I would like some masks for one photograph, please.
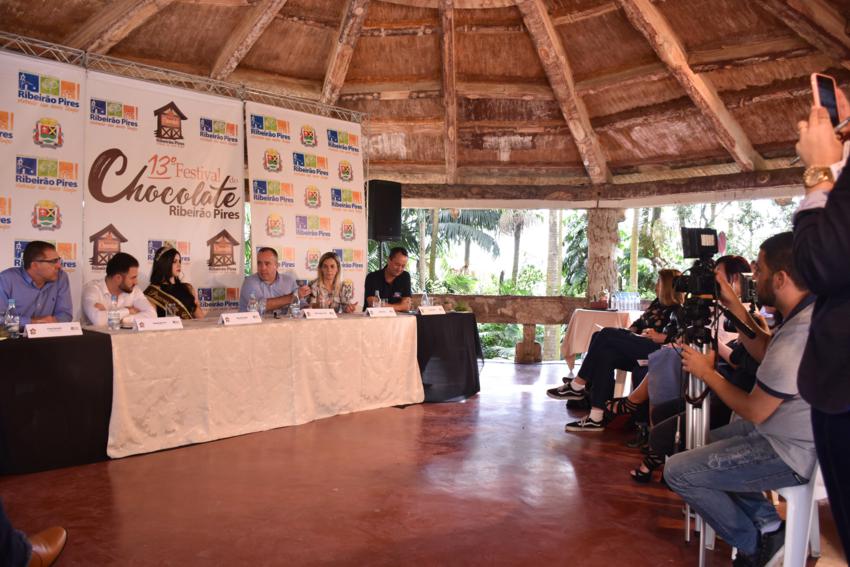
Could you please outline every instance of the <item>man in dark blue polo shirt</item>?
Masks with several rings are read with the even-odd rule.
[[[407,250],[401,247],[391,249],[387,265],[382,269],[369,273],[365,280],[365,289],[364,308],[377,306],[376,291],[382,300],[397,311],[409,311],[411,307],[411,280],[410,275],[405,269],[408,259]]]

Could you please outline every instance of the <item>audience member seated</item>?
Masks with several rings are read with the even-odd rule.
[[[405,269],[408,259],[408,252],[402,246],[391,249],[386,266],[382,269],[369,273],[365,280],[365,289],[364,308],[377,306],[376,293],[396,311],[409,311],[411,307],[411,280],[410,275]]]
[[[720,301],[738,317],[755,327],[756,339],[750,339],[741,333],[741,340],[754,358],[761,359],[756,385],[748,394],[724,379],[714,368],[715,352],[703,354],[687,346],[683,347],[683,368],[702,381],[741,418],[711,432],[709,445],[671,456],[665,467],[664,477],[670,487],[685,499],[726,542],[738,549],[735,565],[769,565],[781,551],[784,541],[784,523],[762,491],[807,483],[813,472],[816,461],[809,406],[798,394],[796,379],[812,316],[814,298],[806,289],[793,264],[791,232],[770,237],[760,247],[756,275],[759,302],[777,307],[784,321],[772,337],[749,317],[746,309],[727,284],[720,279]]]
[[[61,259],[53,244],[41,241],[32,241],[25,247],[22,258],[23,268],[9,268],[0,273],[0,312],[6,312],[9,299],[14,299],[17,312],[20,316],[21,326],[32,323],[71,322],[73,315],[73,308],[68,275],[61,269]]]
[[[29,538],[22,532],[14,529],[6,514],[1,501],[0,503],[0,567],[48,567],[54,563],[64,547],[67,539],[66,530],[60,527],[51,527]]]
[[[84,286],[82,296],[82,306],[85,322],[91,326],[107,327],[107,314],[112,302],[112,297],[116,297],[116,301],[122,320],[131,316],[135,319],[157,317],[156,310],[143,293],[137,286],[139,265],[138,261],[130,254],[119,252],[110,259],[106,266],[106,278],[90,281]]]
[[[665,269],[660,271],[656,286],[656,298],[642,316],[628,329],[604,328],[592,336],[588,351],[580,367],[577,378],[547,392],[550,397],[565,400],[580,400],[585,398],[590,390],[591,409],[589,415],[577,421],[566,424],[565,431],[604,431],[604,404],[613,397],[615,381],[614,373],[616,369],[631,371],[637,369],[639,360],[644,360],[653,352],[659,349],[669,339],[664,329],[669,325],[672,312],[682,304],[682,296],[673,290],[673,279],[682,274],[676,270]]]
[[[143,293],[155,307],[158,316],[162,317],[167,315],[178,316],[182,319],[199,319],[204,317],[205,313],[200,306],[195,289],[191,285],[180,280],[180,276],[182,272],[182,259],[177,249],[170,247],[161,247],[156,251],[149,285]]]
[[[310,293],[310,288],[305,285],[299,287],[294,277],[288,274],[279,274],[278,269],[278,255],[275,249],[268,247],[259,248],[256,256],[257,272],[244,280],[241,288],[239,310],[243,312],[247,310],[252,294],[257,301],[265,300],[265,311],[271,312],[287,308],[294,301],[307,297]]]
[[[334,252],[326,252],[320,259],[317,271],[317,278],[310,283],[310,306],[314,308],[329,308],[337,311],[341,309],[348,313],[354,312],[358,306],[353,297],[354,290],[351,280],[341,281],[341,267],[339,259]]]

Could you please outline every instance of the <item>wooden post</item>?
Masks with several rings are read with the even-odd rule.
[[[515,351],[515,363],[520,364],[532,364],[542,362],[542,351],[540,343],[535,341],[536,333],[536,324],[523,324],[523,341],[516,344]]]
[[[587,268],[588,280],[588,287],[587,294],[588,298],[601,295],[603,290],[614,292],[617,288],[616,252],[619,239],[618,230],[618,223],[625,220],[624,209],[591,209],[587,211],[588,219],[588,264]]]

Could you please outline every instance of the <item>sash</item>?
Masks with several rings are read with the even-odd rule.
[[[176,315],[185,320],[189,320],[194,318],[193,314],[189,312],[183,303],[177,298],[163,291],[158,285],[151,284],[144,290],[144,295],[148,298],[151,303],[167,312],[167,305],[170,303],[176,307],[177,311]]]

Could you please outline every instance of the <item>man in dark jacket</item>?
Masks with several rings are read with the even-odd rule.
[[[808,121],[799,122],[800,140],[797,146],[798,154],[807,167],[803,176],[807,194],[794,217],[794,261],[801,278],[817,297],[808,340],[798,374],[798,387],[801,394],[812,407],[812,423],[818,457],[833,513],[846,556],[850,558],[850,174],[844,166],[847,160],[847,150],[836,135],[826,109],[814,106]],[[839,108],[842,119],[850,113],[850,106],[839,91]]]

